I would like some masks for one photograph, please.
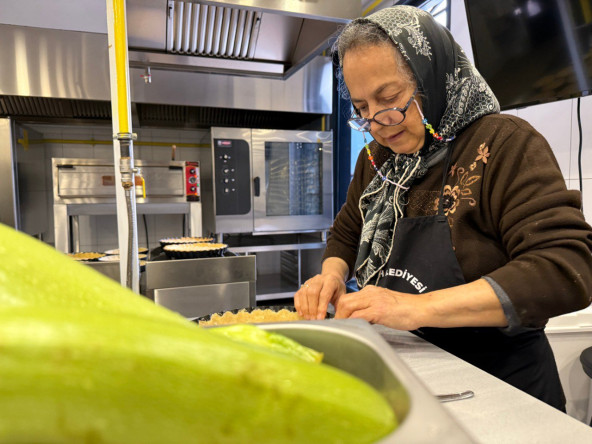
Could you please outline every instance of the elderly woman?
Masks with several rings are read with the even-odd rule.
[[[559,409],[565,410],[565,400],[551,349],[543,331],[548,318],[588,307],[592,293],[592,233],[580,210],[580,193],[568,190],[548,142],[524,120],[500,113],[496,97],[448,32],[426,12],[409,6],[394,6],[348,24],[335,44],[345,88],[356,112],[348,122],[354,129],[370,133],[374,139],[360,154],[346,200],[331,229],[321,273],[308,280],[294,296],[297,312],[309,319],[322,319],[330,302],[336,307],[336,318],[360,318],[397,329],[408,330]],[[354,275],[361,291],[347,294],[345,281]]]

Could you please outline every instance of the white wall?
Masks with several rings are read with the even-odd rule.
[[[579,354],[586,348],[592,346],[592,306],[583,311],[558,317],[551,320],[547,329],[547,334],[553,349],[568,402],[567,409],[571,416],[588,423],[592,412],[587,412],[591,381],[585,374],[579,361]],[[579,139],[577,117],[577,99],[566,100],[507,111],[526,120],[546,138],[554,152],[568,188],[579,189],[578,159],[578,147]],[[581,98],[581,118],[583,134],[582,169],[584,215],[589,224],[592,220],[592,96]],[[463,0],[451,0],[451,33],[473,61],[470,37]]]

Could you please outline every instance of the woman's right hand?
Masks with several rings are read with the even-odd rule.
[[[342,259],[334,257],[326,259],[323,263],[323,271],[319,274],[307,280],[294,295],[294,304],[297,311],[300,315],[306,319],[312,320],[317,319],[324,319],[326,315],[329,302],[336,305],[340,297],[346,293],[345,278],[348,272],[348,266]]]

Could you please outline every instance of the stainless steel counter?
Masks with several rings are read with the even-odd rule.
[[[427,342],[407,332],[396,331],[380,326],[373,327],[383,337],[402,360],[419,378],[433,394],[441,394],[472,390],[475,394],[474,398],[441,404],[470,435],[478,438],[478,442],[485,444],[564,443],[592,443],[592,428],[585,424],[559,411]]]

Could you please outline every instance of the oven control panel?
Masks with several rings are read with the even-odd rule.
[[[245,140],[235,139],[214,139],[214,163],[215,199],[216,215],[238,215],[250,213],[251,207],[250,174],[250,158],[249,145]]]
[[[200,201],[200,181],[199,162],[187,161],[185,164],[185,173],[186,191],[187,201]]]

